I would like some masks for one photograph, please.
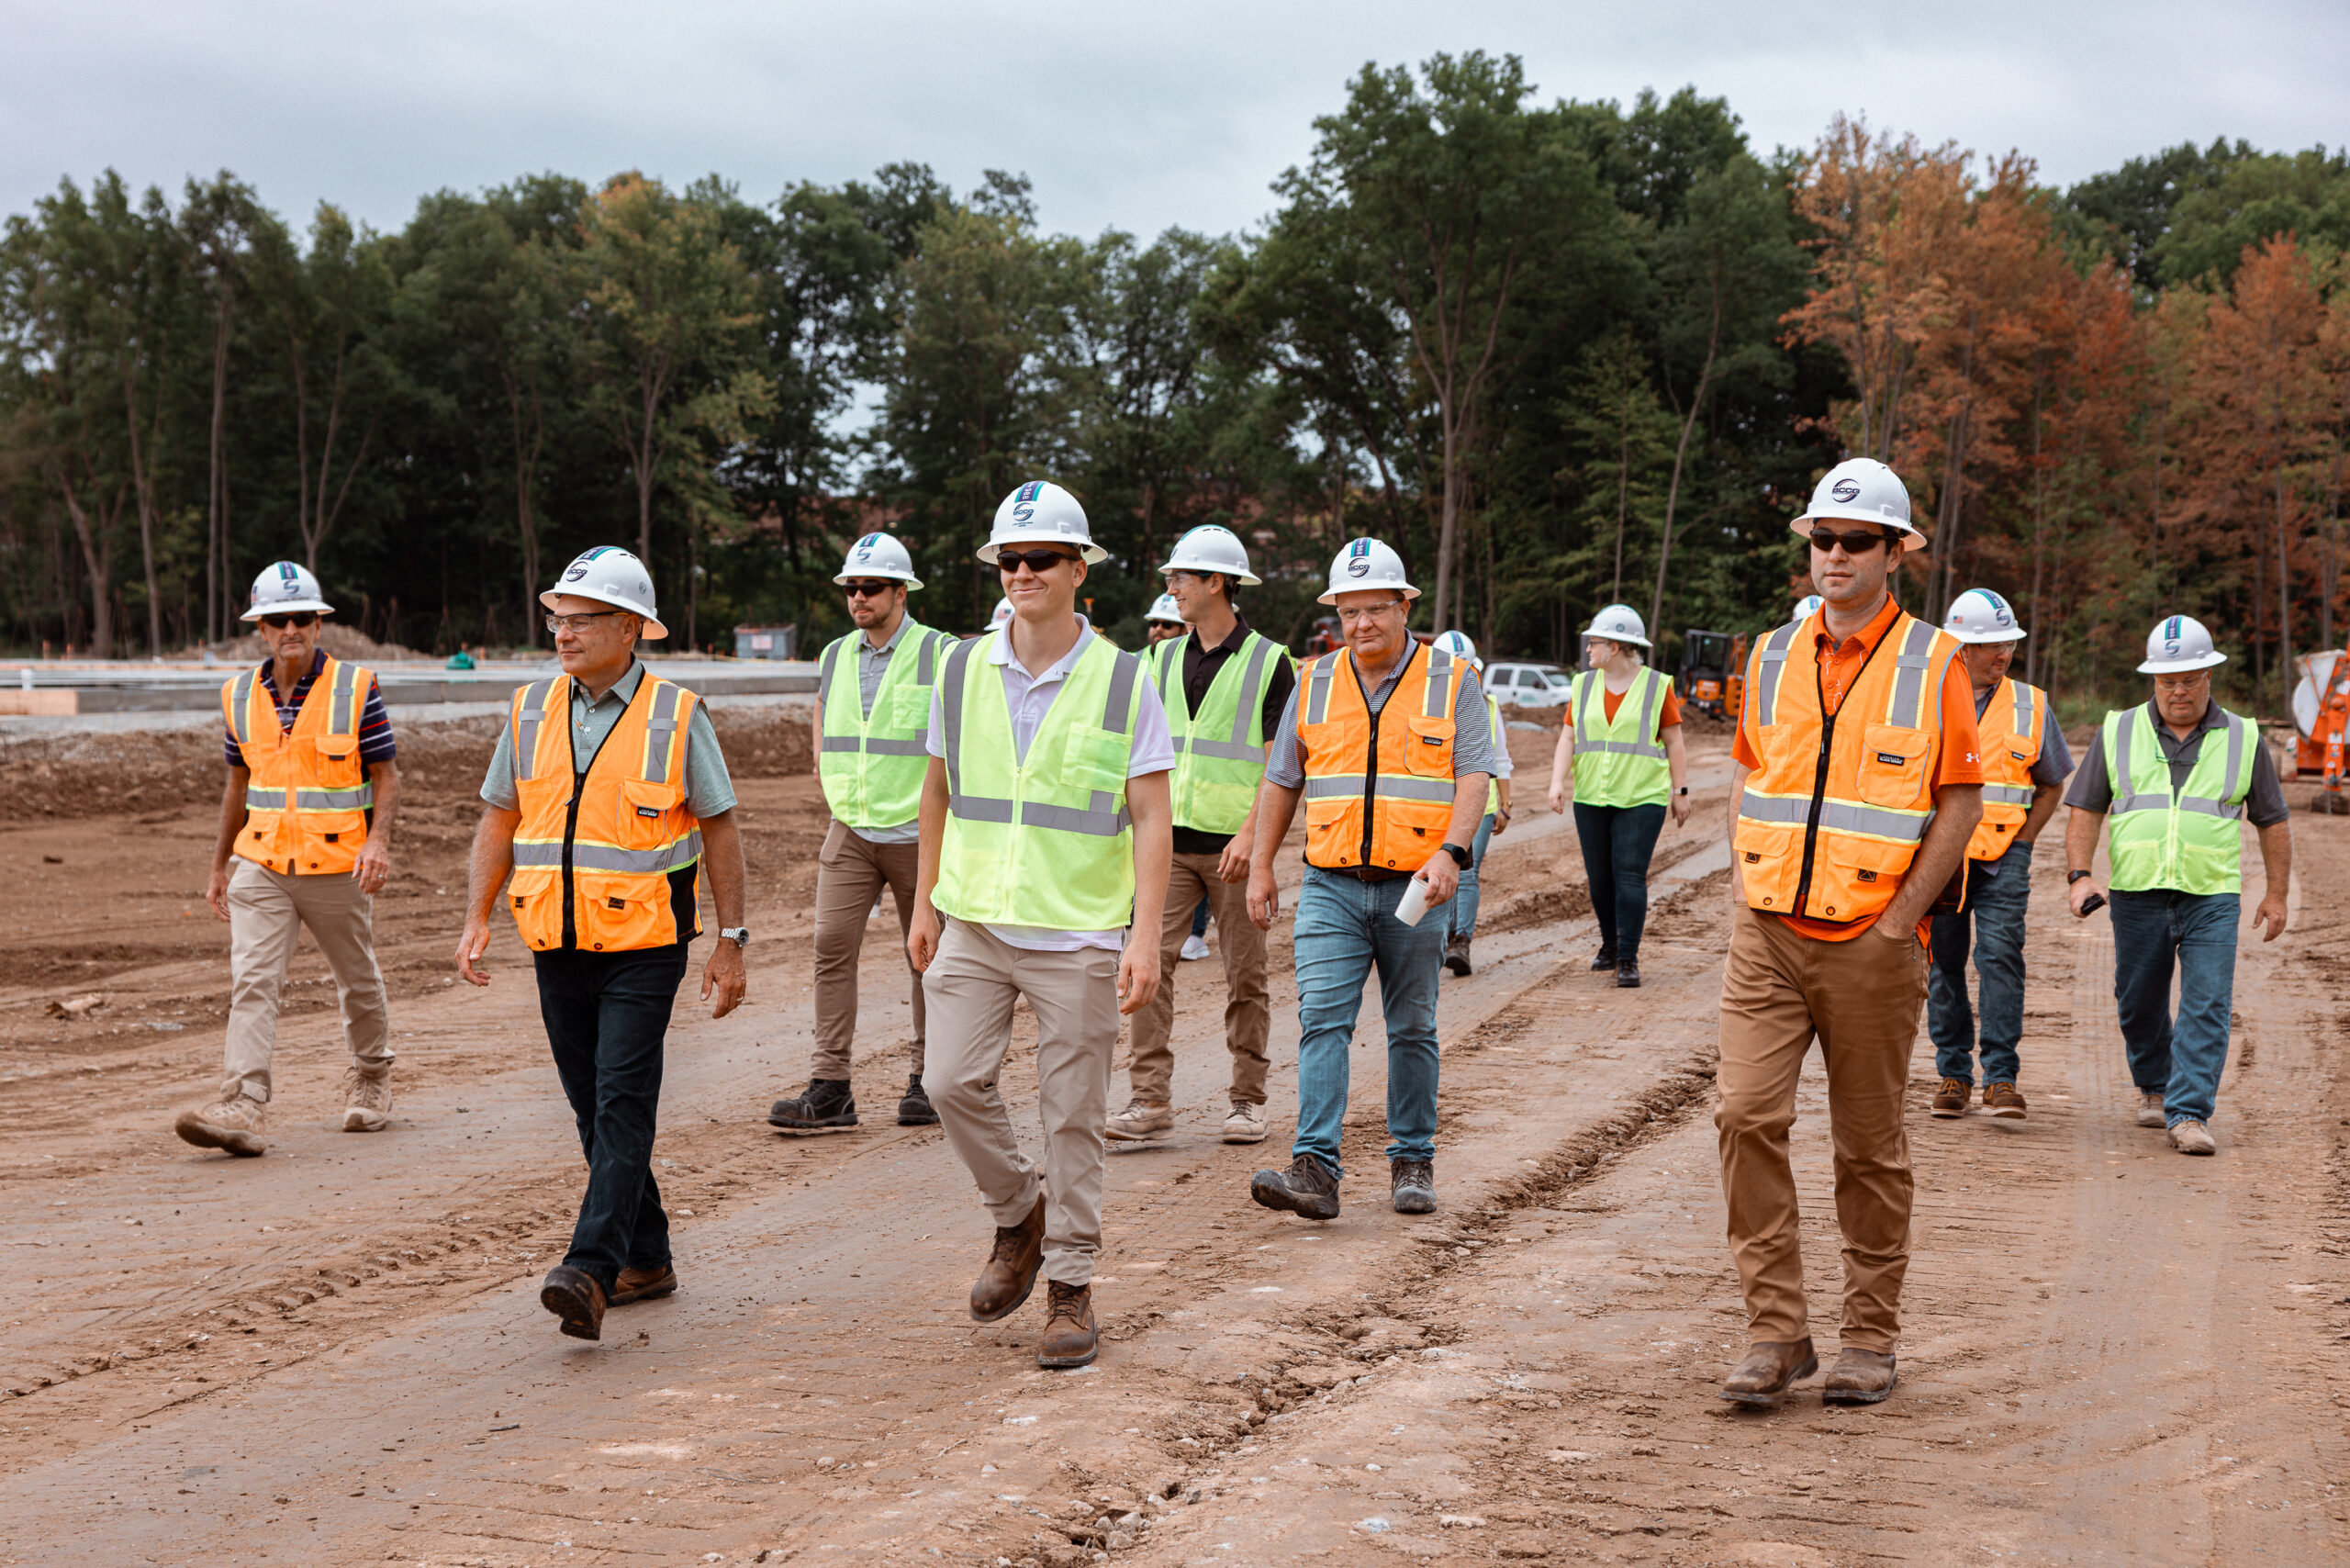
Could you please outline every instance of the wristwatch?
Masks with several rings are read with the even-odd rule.
[[[1684,786],[1676,789],[1674,792],[1676,796],[1684,797],[1688,795],[1689,791],[1688,787]]]
[[[1449,854],[1460,868],[1466,869],[1470,866],[1472,857],[1469,850],[1456,844],[1448,842],[1440,845],[1440,849]]]
[[[733,942],[739,949],[746,947],[750,937],[750,933],[747,927],[734,927],[731,928],[722,928],[718,935],[721,939]]]
[[[2068,885],[2091,877],[2094,872],[2087,869],[2075,869],[2068,871],[2067,878]]]

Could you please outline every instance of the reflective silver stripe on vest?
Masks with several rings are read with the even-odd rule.
[[[1931,661],[1930,657],[1936,628],[1919,620],[1912,620],[1905,633],[1902,647],[1896,659],[1896,675],[1886,710],[1886,722],[1899,727],[1922,728],[1923,699],[1926,689],[1926,672]]]
[[[559,842],[524,841],[518,839],[513,843],[513,864],[517,868],[560,868],[563,859],[563,845]]]
[[[950,815],[970,822],[1007,824],[1014,820],[1014,802],[1011,799],[973,797],[956,792],[950,800]]]
[[[295,803],[297,810],[309,811],[339,811],[364,810],[372,805],[372,785],[364,785],[358,788],[347,790],[297,790],[295,793]]]
[[[1588,715],[1604,712],[1604,678],[1596,671],[1585,672],[1585,689],[1575,697],[1578,714],[1575,750],[1665,759],[1668,754],[1662,745],[1646,737],[1655,734],[1655,720],[1663,679],[1651,670],[1642,669],[1639,678],[1645,688],[1639,734],[1645,738],[1634,741],[1619,741],[1583,736],[1585,723],[1597,724]],[[1595,690],[1599,700],[1590,700]]]
[[[702,839],[698,829],[667,846],[647,850],[629,850],[608,845],[575,841],[571,848],[574,869],[657,875],[679,869],[701,857]],[[564,846],[559,842],[518,842],[513,846],[513,865],[518,868],[559,868],[563,862]]]
[[[966,812],[959,780],[959,755],[967,669],[976,649],[988,639],[982,635],[960,643],[948,655],[941,700],[944,756],[954,813],[974,821],[1010,822],[1010,801],[1003,802],[1005,814],[998,818]]]
[[[1450,689],[1454,660],[1449,651],[1431,645],[1428,650],[1428,663],[1426,677],[1426,693],[1423,716],[1431,719],[1446,718],[1451,712]]]
[[[287,793],[284,788],[271,789],[248,785],[245,799],[247,811],[284,811]]]
[[[347,724],[333,733],[356,733],[360,723],[359,693],[357,688],[358,666],[341,661],[335,661],[335,675],[328,714],[330,725],[333,724],[337,705],[341,707],[347,718]]]
[[[842,651],[850,639],[845,637],[836,641],[825,649],[820,671],[819,699],[828,708],[834,700],[834,688],[836,673]]]
[[[1119,650],[1116,655],[1101,727],[1111,734],[1125,735],[1129,730],[1128,710],[1133,699],[1135,684],[1140,674],[1142,664],[1139,655]]]
[[[2247,725],[2232,714],[2223,712],[2228,736],[2228,750],[2222,784],[2227,798],[2220,800],[2184,795],[2123,793],[2133,776],[2131,767],[2132,738],[2137,727],[2133,718],[2139,710],[2131,710],[2120,723],[2114,762],[2121,782],[2110,809],[2112,815],[2135,811],[2159,811],[2174,809],[2232,819],[2242,818],[2250,783],[2245,769]],[[2148,704],[2148,723],[2156,722]]]
[[[532,778],[540,739],[541,727],[547,701],[555,684],[554,678],[531,685],[524,689],[517,719],[512,757],[514,779],[518,784]]]
[[[1982,790],[1982,798],[1986,802],[2029,806],[2034,791],[2031,786],[2014,786],[1986,783]]]
[[[1825,799],[1820,801],[1818,825],[1821,830],[1859,834],[1912,843],[1921,840],[1931,813],[1910,813]],[[1805,825],[1810,819],[1810,797],[1773,797],[1748,790],[1741,797],[1740,816],[1755,822]]]
[[[1455,780],[1382,774],[1373,780],[1373,793],[1377,796],[1390,799],[1439,801],[1449,804],[1454,801],[1457,792]]]
[[[1305,700],[1300,710],[1301,724],[1320,724],[1326,722],[1334,671],[1340,655],[1334,652],[1316,659],[1312,665],[1307,682]]]
[[[2013,715],[2010,727],[2019,740],[2029,736],[2033,745],[2037,745],[2039,726],[2033,722],[2031,689],[2021,682],[2010,680],[2014,694]]]
[[[1793,622],[1774,631],[1758,652],[1756,673],[1758,726],[1775,722],[1775,703],[1781,680],[1793,642],[1804,623]]]
[[[258,678],[258,670],[247,670],[232,682],[230,705],[232,732],[241,747],[252,744],[250,708],[252,691]]]
[[[1335,774],[1307,777],[1304,781],[1304,795],[1307,800],[1335,798],[1360,798],[1363,791],[1365,778],[1362,774]]]
[[[923,637],[918,648],[916,685],[926,688],[934,684],[936,652],[940,637],[934,633]]]
[[[1021,809],[1021,825],[1096,836],[1114,837],[1131,825],[1130,814],[1118,805],[1118,797],[1111,791],[1091,791],[1092,809],[1089,810],[1033,801],[1024,802]]]
[[[668,783],[669,755],[671,743],[678,729],[677,713],[682,702],[682,689],[663,679],[657,683],[649,714],[642,778],[648,782]]]

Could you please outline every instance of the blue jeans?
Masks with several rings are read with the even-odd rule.
[[[2116,957],[2115,995],[2132,1077],[2140,1092],[2164,1094],[2166,1123],[2210,1119],[2228,1051],[2240,899],[2235,893],[2199,895],[2163,890],[2132,892],[2114,890],[2109,895]],[[2179,1001],[2175,1022],[2171,1011],[2171,980],[2177,968]]]
[[[1404,925],[1393,913],[1406,887],[1403,878],[1371,884],[1309,866],[1301,891],[1294,927],[1294,958],[1299,991],[1299,1116],[1293,1152],[1311,1153],[1340,1175],[1339,1147],[1348,1093],[1350,1048],[1369,973],[1377,968],[1388,1047],[1388,1159],[1431,1159],[1434,1154],[1439,1058],[1436,1021],[1444,924],[1432,912],[1416,926]]]
[[[1637,959],[1648,907],[1647,875],[1654,847],[1668,812],[1662,804],[1625,807],[1589,806],[1576,801],[1572,806],[1594,913],[1600,929],[1603,948],[1615,952],[1620,959]]]
[[[1479,871],[1487,851],[1496,817],[1490,813],[1483,818],[1472,845],[1471,863],[1460,874],[1458,890],[1446,907],[1446,931],[1448,941],[1468,942],[1473,935],[1480,898]]]
[[[1941,1077],[1974,1082],[1977,1043],[1976,1011],[1970,1004],[1966,971],[1971,945],[1980,988],[1980,1056],[1983,1083],[2017,1081],[2025,980],[2023,954],[2031,857],[2031,846],[2016,842],[1990,867],[1973,869],[1967,911],[1932,917],[1931,962],[1928,981],[1928,1025]]]
[[[1204,938],[1210,916],[1209,901],[1203,896],[1193,911],[1191,924],[1190,935],[1194,937]]]

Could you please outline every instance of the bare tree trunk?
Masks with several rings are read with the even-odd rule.
[[[2278,586],[2279,621],[2278,640],[2283,711],[2289,716],[2293,678],[2293,659],[2290,623],[2290,579],[2284,466],[2281,461],[2274,468],[2273,482],[2277,551],[2278,557]]]
[[[156,503],[151,461],[151,442],[143,441],[137,396],[135,375],[126,360],[124,385],[129,449],[140,529],[150,638],[150,657],[162,658],[161,609],[154,554],[154,528]],[[156,418],[160,425],[160,392]]]
[[[122,503],[122,491],[118,487],[112,506],[103,509],[95,531],[70,477],[61,470],[57,477],[81,550],[89,587],[92,630],[91,644],[99,657],[111,656],[114,634],[111,565],[113,550],[113,523]]]
[[[228,561],[225,454],[225,397],[233,298],[225,273],[219,279],[218,322],[214,347],[212,400],[207,464],[207,529],[206,640],[216,640],[220,634],[232,579]]]
[[[1651,607],[1649,631],[1652,639],[1662,640],[1662,608],[1679,496],[1688,447],[1701,411],[1719,342],[1722,299],[1721,279],[1717,275],[1713,291],[1713,305],[1707,348],[1697,382],[1683,419],[1662,521],[1657,577]],[[1669,375],[1665,380],[1668,396],[1672,393]]]
[[[509,403],[509,426],[514,450],[518,530],[524,577],[523,605],[524,646],[534,648],[541,616],[536,596],[539,590],[539,542],[534,511],[535,470],[543,439],[543,424],[538,390],[534,382],[526,400],[513,375],[503,376]]]
[[[1619,445],[1619,493],[1618,514],[1616,530],[1614,578],[1611,585],[1610,602],[1620,602],[1623,573],[1623,556],[1628,510],[1628,426],[1621,427]]]

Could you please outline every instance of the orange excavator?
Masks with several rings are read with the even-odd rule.
[[[2345,735],[2350,733],[2350,653],[2333,649],[2304,655],[2298,661],[2303,673],[2292,694],[2291,710],[2298,734],[2296,767],[2301,776],[2317,775],[2322,788],[2311,798],[2311,810],[2326,814],[2350,814],[2350,803],[2343,794]]]

